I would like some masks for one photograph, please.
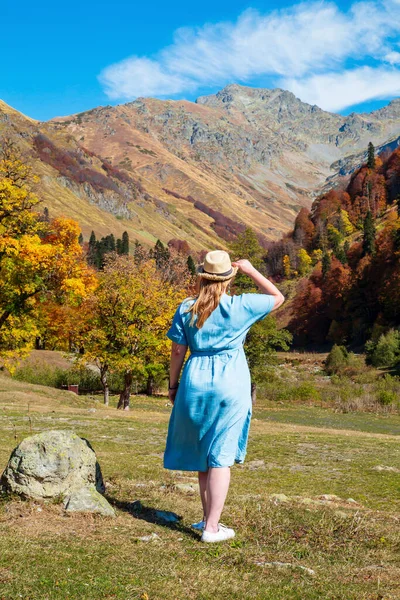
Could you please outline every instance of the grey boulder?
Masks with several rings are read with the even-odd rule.
[[[0,481],[0,487],[5,491],[17,494],[23,497],[38,500],[61,498],[67,511],[81,511],[96,512],[107,515],[115,515],[114,511],[105,498],[101,495],[105,490],[102,474],[94,451],[88,441],[70,431],[54,430],[31,436],[23,440],[13,451]]]

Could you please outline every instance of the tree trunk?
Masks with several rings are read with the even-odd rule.
[[[132,371],[126,371],[124,377],[124,388],[120,395],[118,404],[117,409],[129,410],[130,397],[133,378]]]
[[[8,318],[11,314],[11,311],[5,310],[1,316],[0,317],[0,328],[2,327]]]
[[[150,375],[149,375],[147,379],[146,392],[146,394],[150,396],[154,394],[154,377]]]
[[[103,388],[104,400],[104,405],[108,406],[109,404],[109,389],[107,377],[108,369],[108,365],[103,365],[100,369],[100,376],[101,384]]]
[[[251,394],[252,404],[255,405],[256,401],[256,383],[252,382],[251,385]]]

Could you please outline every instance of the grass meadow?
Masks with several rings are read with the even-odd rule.
[[[349,411],[336,409],[319,398],[313,402],[272,399],[261,393],[255,407],[246,462],[233,468],[231,488],[222,521],[236,530],[236,538],[223,544],[201,545],[198,534],[190,529],[190,523],[201,518],[200,503],[195,489],[196,473],[164,471],[162,457],[170,409],[166,397],[133,396],[131,412],[116,411],[116,396],[107,408],[102,405],[100,395],[77,396],[70,392],[14,380],[0,374],[0,472],[4,468],[12,450],[25,436],[48,429],[69,429],[90,440],[97,454],[106,484],[106,495],[117,511],[117,518],[65,513],[60,503],[44,504],[2,496],[0,502],[0,599],[171,600],[396,600],[400,600],[400,417],[397,411]],[[161,523],[155,510],[172,511],[182,518],[176,523]]]

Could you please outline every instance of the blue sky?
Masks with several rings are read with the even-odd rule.
[[[199,95],[213,93],[230,83],[264,87],[280,87],[291,90],[302,100],[345,115],[353,110],[374,110],[400,94],[400,0],[388,0],[353,2],[246,2],[242,0],[189,2],[131,1],[71,0],[67,3],[57,3],[46,0],[12,2],[3,0],[0,51],[3,58],[0,82],[0,98],[29,116],[42,120],[86,110],[99,105],[123,103],[140,96],[193,100]]]

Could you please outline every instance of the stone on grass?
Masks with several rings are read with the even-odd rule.
[[[138,537],[137,540],[147,542],[151,541],[155,541],[160,540],[160,536],[159,536],[154,532],[149,535],[141,536],[143,537]]]
[[[270,498],[271,500],[274,504],[278,504],[290,502],[290,497],[289,497],[284,494],[280,493],[275,493],[277,494],[272,494]]]
[[[199,484],[197,483],[178,483],[174,485],[174,489],[180,491],[191,494],[194,494],[199,493]]]
[[[4,472],[0,480],[0,489],[30,499],[38,500],[61,499],[66,510],[97,512],[107,515],[115,515],[114,510],[102,495],[105,489],[100,467],[97,461],[95,453],[88,441],[70,431],[58,430],[50,430],[26,438],[14,449]]]
[[[374,470],[380,472],[391,472],[400,473],[400,469],[397,468],[392,466],[381,465],[377,465],[371,468]]]
[[[315,571],[313,569],[306,567],[302,565],[298,565],[290,563],[278,562],[279,561],[270,562],[258,561],[254,563],[258,566],[269,567],[286,568],[299,569],[304,571],[311,575],[315,575]]]

